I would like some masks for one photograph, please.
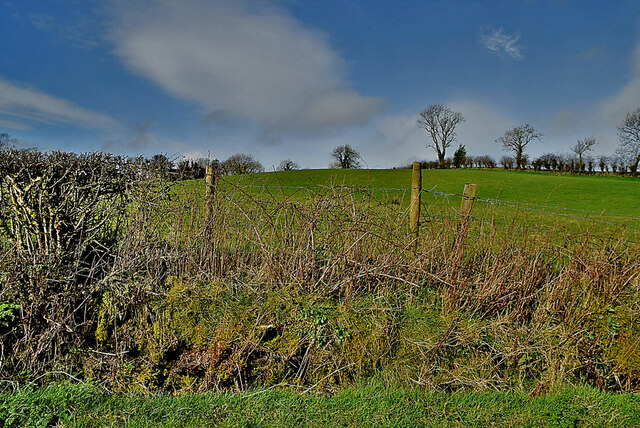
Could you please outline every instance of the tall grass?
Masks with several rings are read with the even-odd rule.
[[[425,204],[417,253],[413,253],[406,205],[398,197],[365,188],[318,186],[308,189],[250,187],[231,181],[218,184],[212,218],[206,219],[202,183],[173,183],[172,190],[162,191],[168,183],[145,175],[145,181],[126,189],[127,208],[118,212],[119,241],[105,250],[99,275],[84,275],[81,282],[72,277],[67,288],[42,287],[38,284],[56,284],[59,278],[35,263],[31,268],[33,283],[20,284],[20,269],[27,259],[12,256],[10,239],[0,241],[5,252],[0,257],[0,372],[2,385],[41,384],[61,378],[93,382],[113,391],[170,391],[245,390],[255,387],[280,387],[306,391],[335,391],[376,375],[393,385],[411,385],[438,391],[481,390],[517,390],[536,395],[565,383],[592,384],[607,390],[630,391],[638,389],[640,380],[639,244],[612,234],[568,233],[540,221],[519,223],[492,206],[462,229],[450,204]],[[32,311],[34,298],[50,311]],[[109,219],[98,223],[110,228]],[[73,211],[83,219],[82,210]]]
[[[456,245],[457,218],[429,211],[423,220],[417,256],[411,254],[406,210],[394,201],[377,199],[363,189],[326,188],[308,192],[304,197],[267,188],[258,193],[230,185],[217,187],[214,216],[204,225],[201,188],[192,185],[176,190],[160,206],[133,214],[127,239],[122,243],[110,284],[102,299],[95,350],[87,350],[81,373],[117,390],[168,390],[172,391],[243,390],[256,385],[333,390],[378,373],[389,381],[437,390],[523,390],[536,394],[565,383],[592,384],[608,390],[637,390],[639,381],[640,349],[638,345],[640,281],[638,244],[623,240],[595,238],[588,234],[563,236],[553,229],[533,226],[497,228],[489,221],[470,225],[463,245]]]

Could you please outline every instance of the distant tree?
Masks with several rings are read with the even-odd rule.
[[[506,171],[507,170],[512,169],[514,165],[514,160],[512,157],[508,156],[504,156],[500,159],[500,163]]]
[[[491,156],[485,155],[481,155],[483,156],[478,156],[474,157],[475,162],[477,167],[484,168],[495,168],[496,166],[496,162]]]
[[[264,168],[261,163],[250,155],[242,153],[238,153],[231,156],[221,163],[221,172],[225,175],[250,174],[251,173],[263,172]]]
[[[634,174],[637,172],[640,161],[640,107],[634,111],[627,114],[623,122],[618,127],[618,132],[620,143],[618,150],[619,154],[627,160]]]
[[[218,175],[220,174],[220,162],[216,159],[212,159],[201,157],[194,159],[183,159],[177,163],[177,170],[178,174],[181,179],[199,179],[204,178],[206,166],[211,165],[214,167],[214,173]]]
[[[578,140],[576,144],[571,148],[572,152],[578,157],[578,169],[582,172],[585,168],[585,163],[583,158],[588,152],[592,151],[593,146],[596,144],[596,138],[592,137],[582,139]]]
[[[427,131],[432,141],[427,147],[435,150],[441,167],[445,167],[446,150],[456,139],[455,127],[466,120],[461,113],[452,111],[449,107],[439,104],[435,104],[430,106],[419,114],[418,125]]]
[[[331,157],[335,160],[334,165],[336,167],[344,169],[353,169],[360,168],[362,159],[360,153],[347,144],[335,147],[331,153]]]
[[[595,167],[595,161],[593,157],[591,156],[587,156],[585,160],[586,160],[587,169],[589,174],[593,174]]]
[[[164,154],[155,154],[148,160],[149,168],[149,173],[161,177],[166,178],[171,170],[174,166],[174,163]]]
[[[465,164],[467,155],[465,146],[463,145],[459,145],[458,149],[454,152],[453,161],[453,165],[455,168],[459,168]]]
[[[532,164],[534,171],[541,171],[543,167],[542,160],[539,158],[537,158],[533,160]]]
[[[620,162],[620,160],[618,156],[616,155],[612,157],[610,161],[612,173],[617,174]]]
[[[551,153],[544,153],[539,157],[537,158],[535,162],[536,162],[543,168],[548,171],[550,171],[554,169],[557,164],[557,157],[555,154]]]
[[[5,148],[10,148],[17,144],[17,139],[12,137],[10,137],[10,135],[6,133],[0,133],[0,149]]]
[[[608,157],[604,156],[601,156],[599,159],[599,167],[601,172],[609,172],[608,164],[609,160]]]
[[[300,169],[300,168],[299,164],[291,160],[287,159],[280,162],[277,168],[276,167],[277,171],[287,171]]]
[[[507,150],[514,152],[515,156],[516,169],[522,169],[526,167],[527,159],[524,153],[525,148],[532,140],[541,140],[543,134],[536,131],[533,127],[528,124],[516,126],[505,132],[503,136],[497,139],[496,142],[502,143],[503,147]]]
[[[473,167],[474,161],[474,157],[469,155],[466,155],[464,165],[466,168]]]

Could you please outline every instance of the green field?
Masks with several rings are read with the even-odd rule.
[[[460,202],[460,196],[466,183],[478,184],[478,201],[474,208],[474,217],[500,225],[510,226],[514,223],[529,226],[543,226],[575,233],[589,233],[611,237],[624,237],[637,240],[640,235],[640,179],[630,177],[556,174],[535,172],[476,169],[451,169],[447,170],[423,170],[422,218],[449,216],[455,216]],[[341,186],[365,188],[371,197],[384,202],[397,201],[401,209],[409,205],[411,176],[411,170],[300,170],[295,171],[255,174],[247,176],[231,177],[228,182],[243,186],[252,186],[249,191],[301,200],[321,190],[325,186]]]
[[[628,177],[585,175],[565,175],[535,172],[480,169],[449,169],[445,170],[422,170],[423,189],[455,194],[461,193],[465,183],[475,183],[479,185],[478,198],[495,199],[573,209],[579,209],[640,216],[640,179]],[[376,189],[410,189],[412,170],[304,170],[256,174],[234,177],[231,181],[240,184],[275,186],[324,186],[331,185],[360,186]],[[402,192],[396,190],[392,190],[388,192]]]

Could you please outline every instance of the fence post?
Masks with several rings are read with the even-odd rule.
[[[420,162],[414,162],[413,167],[411,191],[410,218],[410,228],[413,239],[411,250],[415,256],[417,253],[419,230],[419,223],[421,200],[422,181],[421,164]]]
[[[468,224],[476,197],[477,189],[477,184],[466,183],[464,189],[460,208],[460,212],[457,229],[457,236],[456,240],[460,243],[465,237]]]
[[[215,184],[215,180],[214,165],[207,165],[205,169],[206,169],[205,180],[206,187],[205,196],[205,215],[204,219],[205,225],[205,230],[208,231],[211,225],[213,215],[214,195]]]

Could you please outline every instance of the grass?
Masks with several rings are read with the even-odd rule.
[[[595,241],[587,235],[569,239],[539,225],[540,213],[506,207],[479,209],[465,240],[454,215],[437,217],[431,196],[425,195],[425,215],[416,253],[411,252],[405,201],[375,190],[329,189],[300,190],[294,187],[333,184],[408,187],[410,171],[337,171],[333,170],[233,177],[219,182],[210,223],[204,221],[202,182],[179,183],[173,191],[133,203],[129,228],[114,258],[113,268],[88,314],[87,342],[69,352],[61,351],[49,366],[38,366],[5,352],[4,378],[42,384],[60,382],[62,371],[107,387],[114,395],[86,385],[23,390],[0,397],[0,416],[16,424],[171,426],[428,425],[631,425],[636,423],[640,385],[640,269],[640,246],[630,240]],[[424,171],[425,187],[458,194],[466,181],[478,182],[481,196],[526,202],[546,201],[562,191],[625,197],[624,201],[609,200],[606,211],[620,206],[633,216],[638,181],[608,177],[576,177],[484,170]],[[493,222],[498,215],[532,223],[510,228]],[[441,209],[455,214],[456,199],[438,198]],[[566,207],[591,208],[565,198]],[[565,226],[568,217],[552,216]],[[17,337],[21,326],[10,324]],[[16,302],[28,309],[29,300]],[[34,370],[25,378],[23,368]],[[595,385],[609,393],[584,386]]]
[[[473,212],[476,218],[510,227],[513,223],[549,227],[573,233],[587,233],[612,237],[624,236],[628,239],[640,240],[640,198],[635,197],[640,191],[640,180],[632,177],[556,174],[526,171],[507,171],[499,169],[451,169],[447,170],[423,170],[423,189],[455,195],[461,194],[465,183],[478,183],[478,200]],[[301,170],[233,177],[229,181],[240,186],[246,185],[259,186],[250,189],[252,193],[267,192],[288,198],[300,200],[319,190],[307,191],[293,188],[302,187],[340,185],[370,188],[369,194],[378,200],[397,203],[401,209],[409,206],[411,170]],[[445,197],[428,193],[423,195],[423,217],[436,216],[453,216],[460,203],[460,196]],[[487,199],[506,201],[506,204],[496,204],[485,201]]]
[[[636,394],[620,395],[602,392],[592,388],[566,386],[548,394],[531,397],[521,392],[486,392],[446,394],[401,387],[389,388],[376,380],[366,384],[347,388],[332,396],[304,393],[288,390],[256,390],[240,394],[218,393],[190,394],[175,396],[164,395],[110,394],[90,385],[68,386],[52,386],[36,390],[23,389],[17,392],[0,394],[0,420],[4,420],[4,426],[50,426],[55,425],[69,427],[119,426],[132,427],[199,427],[203,426],[244,427],[276,426],[283,427],[391,426],[396,427],[427,426],[530,426],[574,427],[579,426],[638,426],[640,422],[640,396]]]
[[[567,175],[525,171],[507,171],[499,169],[448,169],[446,170],[423,170],[423,189],[433,189],[440,192],[457,194],[461,193],[465,183],[476,183],[479,187],[478,197],[555,206],[572,209],[582,209],[640,216],[640,199],[634,196],[640,191],[640,179],[629,177],[586,175]],[[291,186],[339,185],[362,186],[377,188],[409,189],[411,181],[411,170],[332,170],[304,170],[257,174],[235,177],[233,181],[239,184],[255,184]]]

